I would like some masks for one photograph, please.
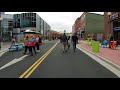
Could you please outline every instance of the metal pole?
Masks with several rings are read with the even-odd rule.
[[[2,31],[1,20],[0,21],[0,50],[2,47]]]
[[[1,32],[2,34],[1,27],[1,20],[0,23],[0,50],[1,48],[1,44],[2,36]]]

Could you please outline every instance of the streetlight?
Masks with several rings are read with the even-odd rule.
[[[79,40],[80,38],[80,33],[81,35],[80,30],[81,28],[78,29],[79,33]]]
[[[107,37],[110,37],[111,31],[110,19],[110,17],[112,14],[113,13],[109,12],[107,14],[109,17],[108,24],[109,22],[109,36]]]
[[[107,15],[109,16],[113,13],[110,12],[108,12]]]
[[[109,42],[110,39],[111,29],[110,21],[110,17],[112,14],[113,13],[109,12],[107,14],[109,17],[108,24],[109,22],[109,33],[107,38]],[[110,42],[109,44],[109,49],[110,47]]]
[[[2,44],[1,46],[2,42],[2,30],[1,25],[2,27],[1,23],[3,19],[4,18],[0,18],[0,50],[1,48]]]

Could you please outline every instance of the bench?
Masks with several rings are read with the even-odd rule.
[[[9,49],[9,51],[14,50],[19,51],[19,50],[24,48],[23,44],[12,44]]]

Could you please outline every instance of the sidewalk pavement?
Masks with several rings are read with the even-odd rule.
[[[0,54],[4,52],[10,51],[9,50],[11,43],[12,42],[3,42],[2,45],[0,52]],[[50,40],[44,40],[43,43],[50,43],[52,41],[54,40],[48,41]],[[54,41],[56,41],[55,39]],[[22,44],[23,44],[23,43],[22,42]]]
[[[99,52],[95,54],[94,52],[94,56],[95,55],[105,60],[106,62],[114,64],[114,65],[119,66],[117,68],[120,67],[120,47],[116,47],[118,48],[115,50],[108,48],[106,48],[100,47]],[[86,41],[79,41],[80,44],[76,45],[79,47],[87,51],[88,51],[93,54],[92,49],[92,46],[88,45]],[[120,69],[120,68],[119,68],[119,69]]]
[[[0,53],[8,51],[8,49],[10,46],[11,42],[3,42],[1,48]]]

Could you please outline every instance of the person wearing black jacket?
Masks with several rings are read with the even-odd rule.
[[[70,47],[69,41],[70,39],[70,36],[68,36],[67,41],[68,51]]]
[[[67,41],[67,36],[65,34],[65,32],[61,38],[61,40],[63,47],[63,53],[68,51],[66,49]]]
[[[76,50],[76,45],[78,41],[78,38],[74,32],[74,35],[72,37],[73,47],[74,53]]]

